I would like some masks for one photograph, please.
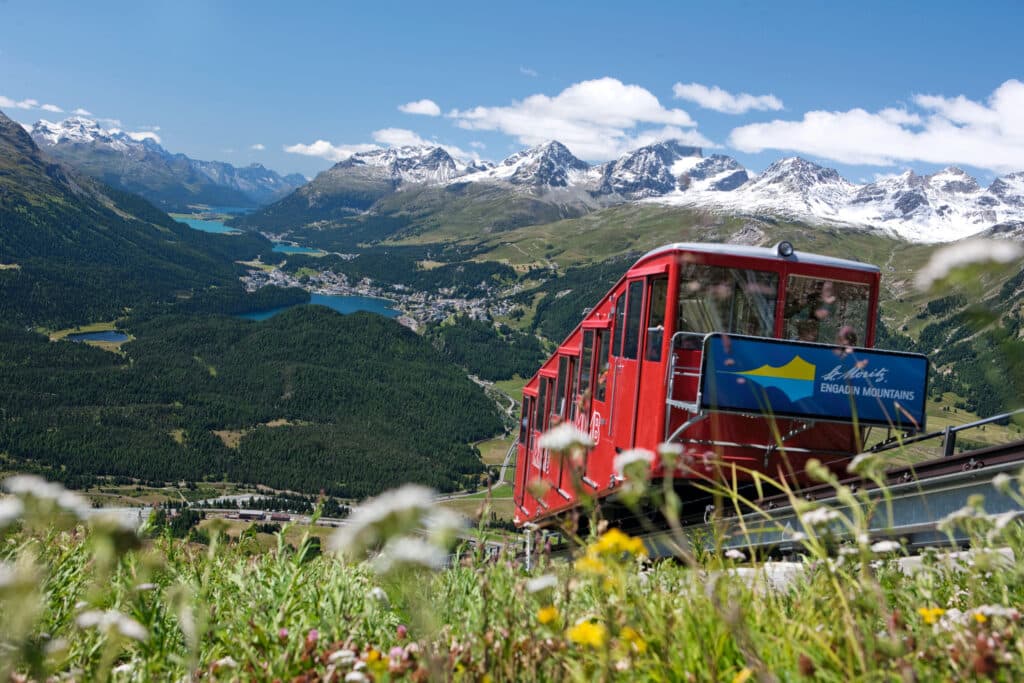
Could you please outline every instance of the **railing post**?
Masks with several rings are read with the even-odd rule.
[[[943,457],[951,457],[954,453],[956,436],[956,432],[952,430],[951,426],[948,424],[944,431]]]

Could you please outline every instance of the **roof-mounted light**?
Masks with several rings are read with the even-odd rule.
[[[795,252],[793,245],[787,241],[781,241],[776,246],[776,250],[779,256],[783,258],[789,258],[793,256]]]

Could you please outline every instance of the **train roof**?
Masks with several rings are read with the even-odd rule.
[[[672,251],[702,252],[712,254],[737,256],[779,261],[805,263],[830,267],[850,269],[871,272],[881,272],[878,267],[868,263],[826,256],[799,251],[794,251],[793,255],[787,258],[780,256],[775,247],[763,247],[718,243],[699,243],[681,242],[662,246],[652,250],[639,259],[637,264],[649,258]]]

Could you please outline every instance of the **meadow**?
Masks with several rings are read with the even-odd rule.
[[[1024,635],[1019,608],[1024,597],[1024,530],[1013,516],[985,516],[981,499],[946,518],[943,529],[966,528],[973,539],[969,556],[927,551],[911,570],[900,565],[906,550],[894,541],[874,542],[858,529],[858,518],[808,503],[803,509],[802,554],[778,581],[779,566],[735,551],[715,553],[713,539],[678,538],[678,557],[653,563],[641,541],[596,522],[571,559],[550,559],[542,549],[529,571],[513,547],[490,559],[469,544],[452,545],[455,517],[437,510],[430,491],[410,485],[367,502],[325,543],[287,527],[267,542],[248,542],[225,522],[207,521],[208,545],[188,543],[144,527],[139,533],[87,513],[85,500],[55,484],[24,476],[8,479],[0,511],[0,679],[132,681],[167,680],[367,681],[372,680],[677,680],[690,681],[1019,679],[1024,673]],[[1020,477],[1003,476],[993,483],[1023,503]],[[864,508],[879,504],[823,475],[847,498]],[[641,495],[652,496],[634,462],[623,471]],[[848,540],[837,553],[829,537],[839,528]],[[660,501],[668,511],[679,503],[669,495]]]

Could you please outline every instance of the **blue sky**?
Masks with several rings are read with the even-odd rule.
[[[957,163],[983,180],[1024,166],[1024,53],[1019,32],[1024,23],[1023,2],[835,3],[813,2],[632,3],[568,2],[465,3],[133,2],[40,2],[0,0],[0,109],[17,120],[58,119],[81,107],[95,118],[117,119],[124,130],[155,132],[170,151],[240,164],[258,161],[277,170],[314,174],[353,150],[420,139],[439,142],[465,154],[495,160],[543,138],[560,138],[579,156],[596,162],[658,137],[678,136],[732,156],[758,172],[776,158],[797,153],[838,168],[853,181],[912,168],[922,173]],[[416,102],[419,113],[405,113],[398,108]],[[52,104],[65,113],[42,110]]]

